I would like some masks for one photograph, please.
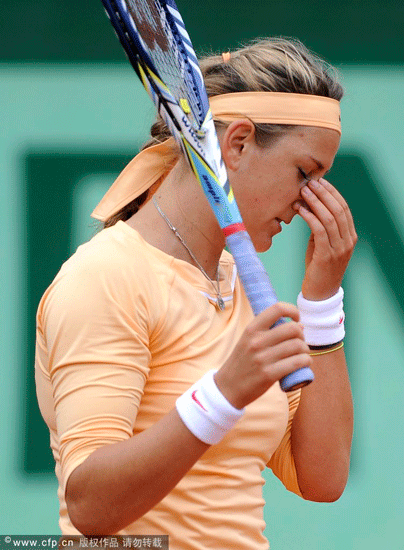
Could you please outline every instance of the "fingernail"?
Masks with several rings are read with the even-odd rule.
[[[316,189],[320,187],[320,185],[318,181],[314,180],[310,180],[309,184],[314,188],[316,188]]]
[[[308,195],[312,192],[308,189],[309,188],[305,186],[301,189],[301,193],[304,195]]]

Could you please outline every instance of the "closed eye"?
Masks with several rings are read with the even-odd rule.
[[[310,177],[304,172],[304,170],[299,167],[298,169],[300,174],[301,175],[303,179],[303,183],[305,184],[309,182],[310,181]]]

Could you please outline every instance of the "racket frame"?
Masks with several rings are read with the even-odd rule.
[[[203,189],[212,209],[225,236],[227,245],[234,258],[239,275],[255,316],[278,301],[267,272],[257,254],[243,223],[234,195],[229,183],[225,166],[221,154],[220,147],[202,76],[192,44],[174,0],[149,0],[149,4],[160,5],[165,15],[165,24],[169,26],[177,47],[181,52],[186,69],[192,80],[201,102],[200,114],[193,112],[186,98],[176,99],[159,75],[156,67],[146,48],[142,38],[124,0],[102,0],[103,5],[130,62],[166,124],[188,160],[192,170]],[[282,378],[280,385],[283,391],[290,391],[303,387],[313,381],[314,375],[309,367],[303,367]],[[274,326],[285,321],[281,319]]]

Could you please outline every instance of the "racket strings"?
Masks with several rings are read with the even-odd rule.
[[[204,120],[204,115],[197,88],[195,84],[189,64],[187,52],[183,44],[183,38],[175,20],[166,10],[158,0],[151,1],[143,0],[125,0],[128,15],[133,22],[142,47],[146,51],[152,62],[161,81],[165,83],[170,93],[191,120],[192,125],[199,128]]]

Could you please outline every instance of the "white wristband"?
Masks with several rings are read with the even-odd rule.
[[[236,409],[233,405],[232,406],[218,389],[214,380],[214,375],[217,371],[211,370],[192,386],[182,395],[176,400],[176,408],[179,415],[186,426],[198,439],[208,444],[214,444],[219,443],[228,432],[244,414],[244,409]]]
[[[305,299],[301,292],[298,297],[297,304],[300,315],[300,320],[304,327],[304,336],[307,344],[315,346],[329,345],[342,341],[345,335],[344,322],[345,317],[343,309],[343,299],[344,293],[342,288],[340,287],[337,293],[329,299],[321,301],[310,301]]]

